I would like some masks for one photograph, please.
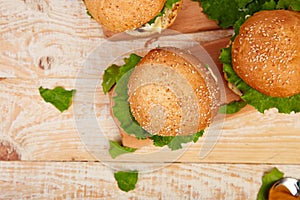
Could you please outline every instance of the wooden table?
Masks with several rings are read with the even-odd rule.
[[[77,128],[73,105],[62,114],[50,104],[43,101],[38,92],[40,86],[50,88],[62,86],[68,89],[75,89],[77,76],[86,60],[93,50],[107,40],[100,25],[88,16],[82,0],[1,0],[0,5],[0,142],[0,199],[255,199],[260,186],[263,173],[276,166],[288,176],[300,177],[300,154],[298,150],[300,143],[300,114],[278,114],[274,108],[262,114],[248,106],[236,114],[227,116],[216,144],[206,157],[199,158],[199,150],[206,136],[192,146],[176,161],[149,173],[141,173],[135,190],[126,193],[119,190],[111,168],[94,157],[86,147]],[[212,21],[208,20],[197,3],[185,0],[183,8],[177,20],[171,29],[182,32],[204,46],[219,67],[218,56],[221,48],[226,46],[232,33],[232,29],[222,30]],[[226,89],[227,102],[238,97]],[[109,113],[100,112],[98,117],[109,117]],[[99,106],[108,105],[108,101],[99,101]]]

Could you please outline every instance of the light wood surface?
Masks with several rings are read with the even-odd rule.
[[[261,183],[260,177],[264,174],[264,172],[272,168],[268,165],[218,164],[173,163],[172,165],[150,173],[145,173],[139,174],[139,178],[135,190],[126,193],[119,190],[113,176],[113,171],[100,163],[94,162],[1,162],[0,167],[1,199],[125,199],[211,199],[256,199],[256,195]],[[287,176],[293,176],[300,173],[299,167],[292,165],[277,165],[277,167],[284,171]]]
[[[119,190],[113,177],[113,170],[109,166],[128,161],[128,156],[122,156],[113,162],[105,157],[99,161],[82,140],[76,119],[85,117],[74,115],[76,107],[71,106],[69,110],[61,113],[41,98],[38,91],[39,86],[50,88],[62,86],[68,89],[84,89],[92,94],[88,87],[76,88],[77,77],[85,62],[93,51],[109,38],[102,31],[101,26],[88,16],[82,0],[2,0],[0,4],[0,143],[0,184],[0,199],[160,199],[254,199],[261,183],[261,177],[265,171],[275,166],[290,176],[299,177],[300,114],[278,114],[274,108],[263,114],[248,106],[236,114],[227,116],[222,126],[222,131],[214,137],[205,135],[197,143],[192,145],[173,163],[166,163],[164,167],[140,175],[136,190],[126,193]],[[183,9],[171,29],[181,32],[202,44],[220,68],[218,58],[220,48],[226,47],[233,30],[220,30],[215,22],[208,20],[197,3],[184,0]],[[96,92],[95,105],[95,112],[97,120],[105,124],[105,129],[115,130],[108,111],[109,101],[99,88]],[[226,88],[226,102],[238,98]],[[86,126],[88,131],[93,131],[91,127]],[[79,99],[79,103],[86,103]],[[209,145],[214,145],[212,150]],[[200,156],[201,151],[205,156]]]

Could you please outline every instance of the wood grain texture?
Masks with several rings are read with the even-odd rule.
[[[140,174],[136,187],[136,189],[127,193],[119,190],[113,176],[114,171],[100,163],[80,162],[0,162],[0,198],[3,199],[148,199],[196,199],[209,200],[216,199],[233,200],[255,199],[261,183],[261,178],[265,172],[274,167],[269,165],[217,164],[198,164],[178,163],[161,169],[156,171]],[[286,176],[294,176],[300,173],[298,166],[288,165],[276,165],[280,170],[284,172]]]
[[[74,78],[93,49],[100,45],[106,38],[103,33],[101,26],[88,16],[83,2],[70,0],[65,1],[53,0],[24,0],[0,1],[0,8],[1,21],[0,28],[0,77],[18,77],[22,78],[51,77],[55,77]],[[178,31],[187,30],[194,36],[196,41],[203,42],[225,37],[232,33],[227,30],[220,30],[213,34],[211,32],[195,34],[195,30],[201,30],[204,23],[198,23],[190,27],[185,21],[186,26],[182,27],[178,26],[173,29]],[[187,6],[193,6],[194,12],[202,11],[195,2],[186,1]],[[211,22],[202,30],[212,30],[216,28],[213,24],[215,22]],[[205,20],[205,16],[200,13],[197,17],[198,20]],[[178,18],[183,20],[187,18],[183,17]]]
[[[168,166],[140,175],[136,190],[126,193],[119,190],[113,176],[113,171],[107,164],[119,165],[129,159],[124,155],[113,161],[104,157],[98,161],[82,139],[77,119],[85,119],[85,112],[95,111],[95,117],[102,129],[107,131],[107,138],[119,139],[117,129],[110,116],[108,97],[104,95],[99,86],[94,90],[84,85],[77,86],[77,77],[85,62],[92,52],[108,39],[104,34],[101,26],[88,16],[81,0],[2,0],[0,6],[0,142],[8,148],[0,148],[1,159],[5,160],[16,151],[21,157],[13,157],[22,161],[0,161],[0,199],[231,199],[255,199],[264,172],[275,166],[290,176],[298,177],[300,160],[298,148],[300,144],[300,114],[287,115],[278,113],[273,109],[263,114],[257,112],[249,105],[236,115],[227,115],[221,133],[215,137],[206,135],[193,145],[174,163],[167,163]],[[188,0],[184,0],[183,9],[171,29],[184,33],[203,45],[219,66],[219,48],[226,46],[233,30],[220,30],[215,22],[208,20],[197,3]],[[58,85],[70,89],[82,90],[95,97],[92,106],[95,110],[88,106],[82,112],[76,113],[77,106],[87,103],[84,99],[76,98],[70,108],[62,113],[41,98],[38,91],[39,87],[53,88]],[[227,90],[226,100],[230,101],[238,98]],[[93,128],[87,123],[83,128],[88,132],[94,132]],[[147,149],[140,149],[137,154],[147,153]],[[200,151],[208,153],[205,157],[200,157]],[[213,150],[202,144],[214,145]],[[103,148],[103,155],[107,154],[107,149]],[[162,161],[152,164],[161,165]]]
[[[99,25],[92,20],[87,14],[82,1],[75,1],[69,0],[65,1],[27,0],[17,0],[7,1],[0,1],[1,24],[0,33],[0,53],[1,57],[0,66],[0,76],[5,77],[28,77],[28,78],[45,76],[50,77],[63,77],[74,76],[89,52],[93,49],[94,45],[99,43],[103,37],[102,31]],[[41,70],[44,60],[48,58],[49,63],[47,67],[44,66],[45,70]]]
[[[22,160],[94,160],[92,156],[86,150],[84,146],[84,142],[81,141],[73,111],[73,106],[67,111],[61,113],[50,104],[43,101],[38,92],[39,86],[52,88],[58,85],[63,85],[67,89],[74,88],[75,79],[39,79],[35,81],[24,79],[5,79],[0,86],[1,114],[1,124],[0,128],[1,138],[11,142],[20,150]],[[300,163],[299,156],[299,152],[294,150],[299,147],[300,141],[299,135],[300,129],[300,119],[299,114],[278,114],[275,109],[268,111],[264,114],[258,113],[249,107],[244,110],[232,116],[229,115],[223,125],[223,130],[216,138],[212,138],[205,136],[196,144],[191,146],[189,150],[178,160],[184,162],[217,162],[240,163],[288,163],[293,164]],[[99,124],[110,137],[113,137],[112,131],[118,134],[117,128],[111,118],[109,111],[109,104],[108,97],[102,94],[99,87],[97,91],[88,91],[93,94],[96,93],[95,108],[95,116]],[[202,144],[206,137],[216,143],[215,147],[205,159],[199,159],[199,152]],[[76,102],[83,105],[86,102]],[[85,116],[78,116],[77,117],[82,118]],[[88,125],[85,129],[89,130]]]

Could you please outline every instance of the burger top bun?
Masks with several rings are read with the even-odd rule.
[[[150,133],[165,136],[190,135],[206,128],[210,123],[217,110],[218,106],[219,90],[213,77],[207,68],[190,54],[179,50],[175,48],[158,48],[152,50],[138,63],[130,77],[128,84],[128,99],[131,111],[134,117],[141,126]]]
[[[86,7],[93,17],[98,22],[108,29],[115,32],[123,32],[127,30],[130,30],[141,27],[141,26],[154,18],[163,8],[166,0],[130,0],[84,0]]]
[[[242,79],[253,88],[266,95],[274,97],[289,97],[294,95],[300,93],[300,12],[281,10],[273,10],[271,11],[262,11],[255,13],[252,17],[248,18],[244,24],[240,28],[240,32],[236,37],[232,44],[232,62],[233,68],[237,74]]]

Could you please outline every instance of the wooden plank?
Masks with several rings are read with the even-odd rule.
[[[91,159],[80,140],[75,127],[73,118],[72,109],[61,113],[50,104],[44,101],[39,94],[38,88],[41,86],[48,88],[53,88],[58,85],[64,86],[67,89],[74,88],[74,80],[68,79],[48,79],[44,80],[40,79],[36,80],[24,79],[25,80],[9,78],[1,81],[0,86],[1,90],[0,105],[1,112],[0,117],[0,136],[1,140],[7,141],[13,144],[21,155],[21,160],[74,160],[72,159],[81,160]]]
[[[84,145],[80,140],[72,108],[68,111],[61,114],[50,105],[42,101],[37,90],[40,85],[51,88],[58,85],[70,88],[75,88],[76,77],[84,62],[92,51],[104,40],[101,27],[88,17],[81,1],[15,1],[1,2],[1,10],[3,22],[1,26],[1,68],[1,76],[8,78],[1,81],[1,108],[5,111],[1,113],[1,132],[3,139],[9,141],[20,149],[23,160],[93,160],[92,156],[85,150]],[[297,134],[299,130],[299,114],[288,115],[278,114],[274,111],[270,111],[263,115],[248,107],[238,114],[229,116],[224,125],[222,133],[214,149],[208,157],[203,160],[199,160],[199,149],[202,141],[197,144],[180,159],[185,162],[195,161],[200,162],[269,162],[300,163],[299,157],[293,149],[299,146],[299,138]],[[218,64],[219,49],[227,45],[228,37],[232,34],[231,30],[216,30],[187,34],[197,41],[202,43]],[[103,124],[107,129],[115,127],[111,124],[108,108],[107,98],[99,93],[96,109],[97,119],[103,120]],[[189,8],[198,9],[194,3],[185,4],[184,10],[185,16]],[[238,98],[227,89],[228,101]],[[282,139],[289,145],[281,145]],[[206,19],[203,14],[198,19]],[[184,16],[182,20],[189,18]]]
[[[113,170],[99,163],[83,162],[0,162],[0,199],[90,199],[190,199],[255,199],[261,183],[261,178],[265,171],[269,170],[275,166],[269,165],[217,164],[192,164],[194,163],[173,164],[167,167],[151,172],[139,174],[139,178],[135,190],[125,193],[118,188],[113,176]],[[276,165],[280,170],[284,172],[286,176],[295,176],[300,173],[299,167],[292,165]]]
[[[80,135],[83,129],[78,126],[76,119],[85,119],[85,112],[74,115],[74,105],[68,110],[61,113],[50,104],[43,101],[39,94],[38,90],[39,86],[50,88],[61,85],[69,89],[74,88],[75,80],[71,79],[52,79],[41,79],[34,81],[26,79],[6,79],[2,80],[0,85],[1,119],[0,131],[2,140],[11,141],[20,150],[22,160],[95,160],[91,154],[85,149],[85,141],[81,141]],[[264,114],[258,113],[249,107],[237,114],[228,116],[223,124],[222,131],[216,138],[206,135],[196,144],[191,146],[178,161],[187,162],[217,162],[240,163],[275,163],[300,164],[299,152],[294,150],[299,147],[300,143],[299,130],[300,132],[300,114],[278,114],[274,109],[269,111]],[[118,131],[109,113],[109,104],[108,97],[103,94],[99,88],[94,92],[88,87],[80,89],[92,95],[96,94],[95,103],[95,118],[108,137],[118,138]],[[214,148],[209,150],[209,155],[203,159],[199,157],[201,149],[207,151],[201,144],[211,144],[216,141]],[[96,137],[93,132],[95,131],[92,125],[83,126],[84,130],[91,131],[91,138]],[[79,99],[75,106],[85,105],[86,102]],[[107,147],[104,151],[103,156],[107,151]],[[127,159],[126,156],[119,160]]]
[[[0,8],[1,21],[0,28],[0,53],[1,57],[0,66],[0,76],[5,77],[27,77],[29,78],[42,76],[55,77],[67,77],[71,75],[75,75],[87,56],[94,46],[93,44],[98,44],[102,41],[103,35],[101,27],[87,15],[83,2],[79,0],[77,1],[69,0],[65,1],[53,0],[48,1],[26,0],[12,0],[10,1],[0,1]]]
[[[0,1],[0,14],[1,18],[0,31],[0,77],[37,78],[55,77],[72,78],[76,77],[83,64],[93,50],[101,44],[106,39],[103,33],[101,26],[88,16],[82,0],[75,1],[71,0],[64,1],[54,0],[45,1],[29,0],[24,1],[18,0],[13,0],[9,1]],[[186,0],[178,23],[175,23],[173,30],[181,32],[190,32],[197,42],[205,42],[227,37],[233,33],[229,30],[219,30],[215,32],[209,31],[216,29],[215,23],[208,20],[205,15],[201,13],[201,9],[196,2],[191,2]],[[184,27],[179,25],[185,23]]]

